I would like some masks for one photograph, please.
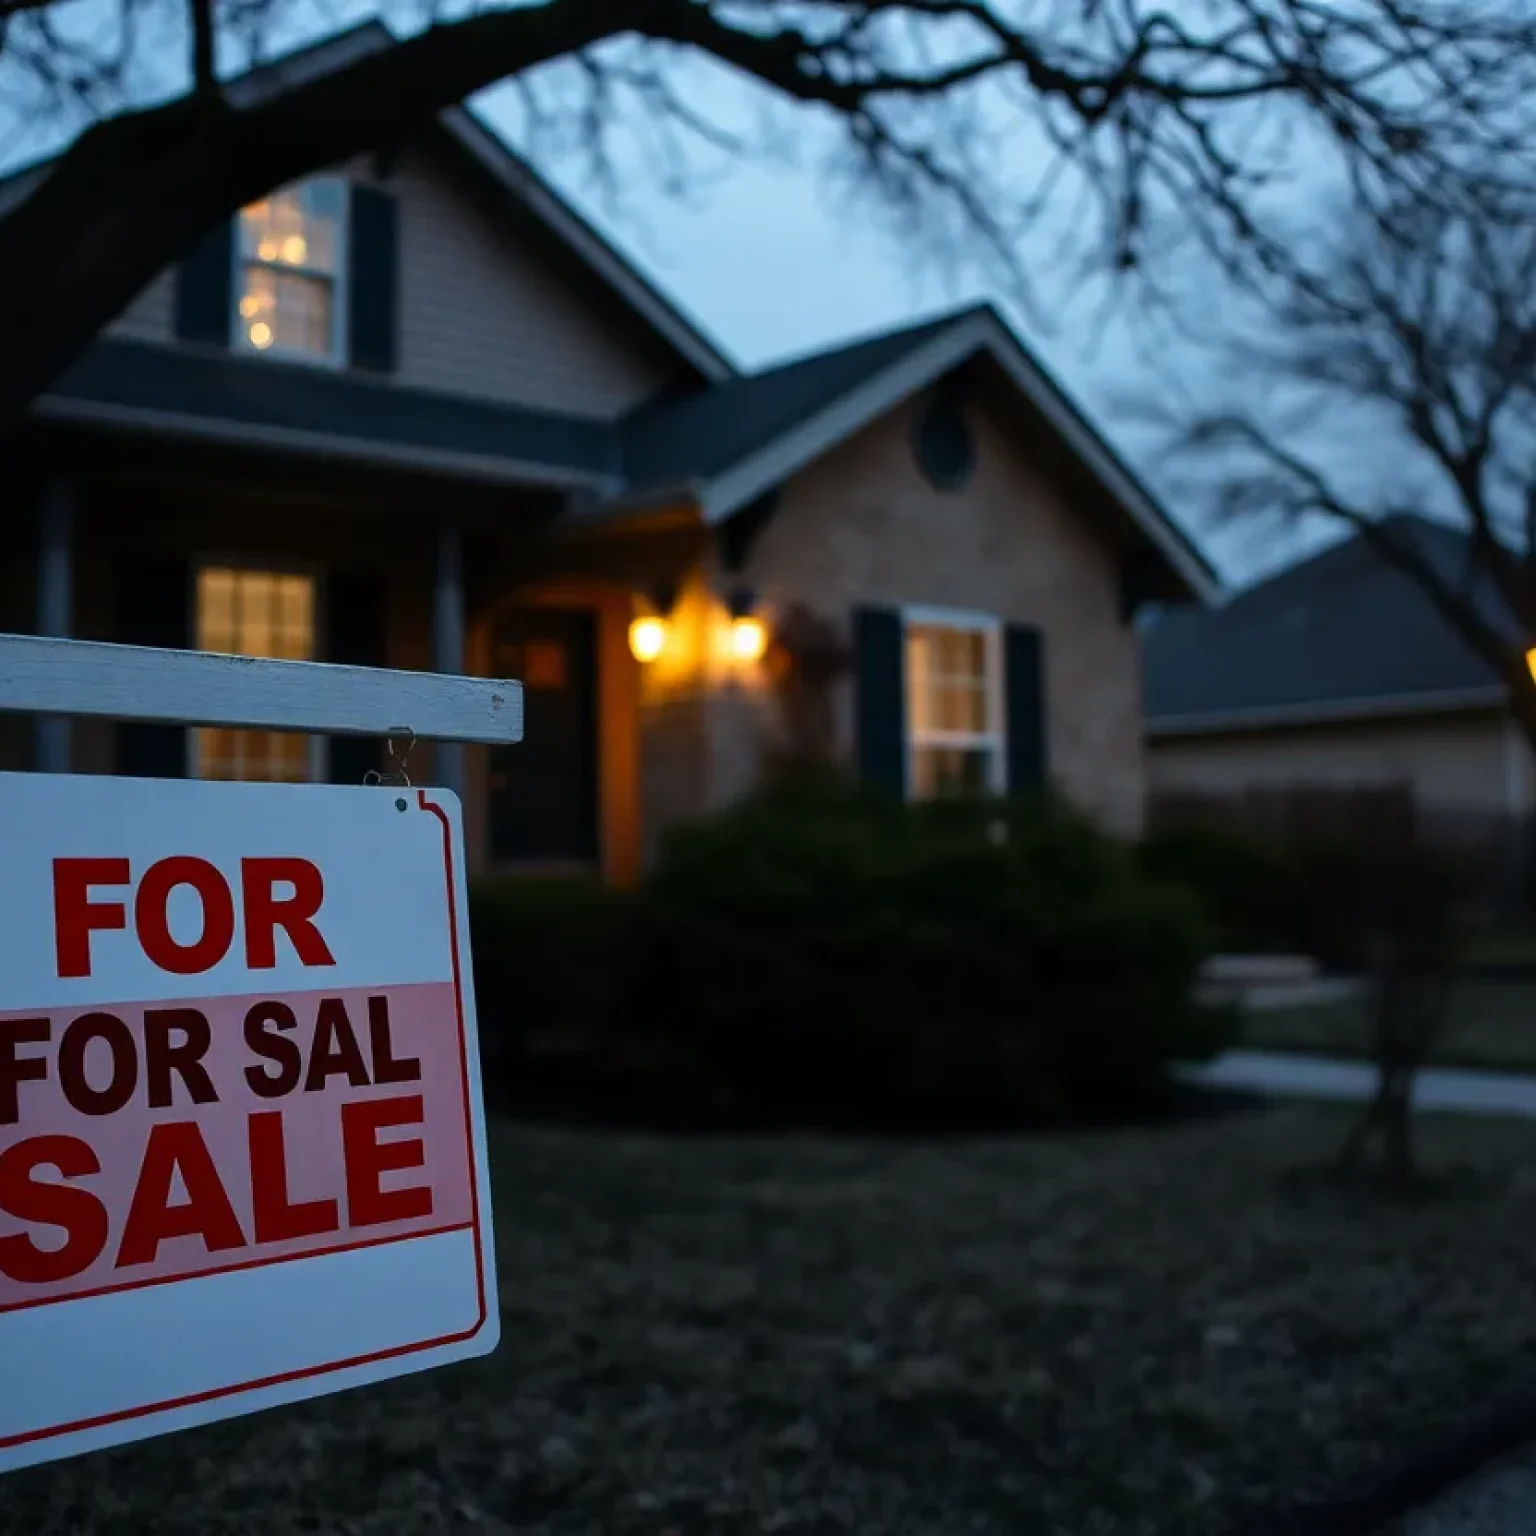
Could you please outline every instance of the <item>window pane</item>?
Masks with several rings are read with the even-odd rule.
[[[234,568],[209,567],[198,573],[196,630],[200,647],[234,654],[308,661],[313,658],[315,589],[312,579],[301,575]],[[309,778],[309,740],[304,734],[203,728],[196,733],[197,774],[209,779],[302,782]]]
[[[914,626],[908,631],[906,651],[907,659],[907,696],[908,730],[916,735],[935,728],[931,704],[931,678],[932,656],[931,636],[927,630]]]
[[[281,190],[243,210],[240,217],[241,251],[249,259],[330,274],[337,271],[341,203],[339,183],[328,180]]]
[[[985,794],[991,790],[991,771],[995,748],[963,748],[918,745],[912,753],[913,778],[912,793],[916,798],[925,799]]]
[[[333,332],[333,290],[330,280],[255,265],[246,267],[240,303],[241,328],[249,344],[261,351],[276,348],[321,357],[331,356]]]
[[[229,654],[235,650],[234,573],[225,569],[210,568],[199,571],[197,589],[197,645],[200,650]]]

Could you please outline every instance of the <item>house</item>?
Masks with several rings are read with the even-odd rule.
[[[1446,622],[1417,584],[1387,565],[1355,535],[1206,611],[1171,612],[1158,616],[1143,635],[1149,785],[1154,797],[1237,796],[1246,791],[1408,785],[1421,806],[1468,825],[1491,828],[1526,819],[1536,801],[1536,777],[1527,744],[1511,716],[1506,689],[1493,670]],[[1503,608],[1469,561],[1465,534],[1444,524],[1404,518],[1400,526],[1448,579],[1470,591],[1494,623],[1506,624]]]
[[[762,655],[777,619],[797,604],[845,634],[855,663],[834,696],[838,750],[868,778],[915,795],[966,783],[1001,790],[1052,781],[1117,829],[1139,825],[1144,794],[1136,607],[1210,597],[1210,568],[990,308],[972,309],[760,372],[744,372],[469,111],[455,108],[393,147],[272,195],[211,234],[143,292],[35,407],[14,485],[34,514],[0,546],[0,627],[124,642],[515,677],[525,683],[526,741],[511,749],[416,748],[409,771],[460,789],[476,867],[599,868],[614,881],[633,879],[666,826],[727,802],[752,786],[781,721]],[[358,781],[380,760],[380,743],[147,725],[45,724],[0,734],[4,765],[132,774]],[[385,36],[369,26],[311,51],[306,69]],[[45,167],[0,186],[0,211],[26,197]]]

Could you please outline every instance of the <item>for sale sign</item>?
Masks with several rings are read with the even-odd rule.
[[[373,787],[254,785],[0,774],[0,1469],[76,1453],[484,1353],[496,1345],[498,1318],[457,800],[445,792]]]

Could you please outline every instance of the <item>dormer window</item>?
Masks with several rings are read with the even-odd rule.
[[[344,279],[347,201],[346,184],[341,178],[323,177],[285,188],[242,210],[238,222],[235,343],[246,350],[340,366],[346,358]]]

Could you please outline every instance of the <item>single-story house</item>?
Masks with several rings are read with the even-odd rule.
[[[145,644],[515,677],[525,683],[526,741],[509,749],[416,749],[409,771],[461,790],[474,866],[600,870],[618,882],[634,878],[667,825],[726,803],[752,786],[782,724],[764,647],[791,608],[810,613],[846,638],[850,666],[835,686],[836,750],[870,779],[915,795],[964,784],[1003,790],[1051,781],[1117,829],[1139,826],[1144,796],[1137,606],[1210,598],[1212,570],[991,308],[976,308],[758,372],[743,371],[469,110],[454,108],[395,146],[273,194],[209,235],[145,290],[37,404],[10,479],[14,508],[0,543],[0,628]],[[69,733],[0,724],[0,766],[134,774],[358,781],[380,758],[380,743],[78,721]],[[366,27],[318,48],[311,69],[382,36]],[[43,165],[0,185],[0,218],[47,173]]]
[[[1529,749],[1510,712],[1507,691],[1493,670],[1446,621],[1417,584],[1382,561],[1359,536],[1353,535],[1204,611],[1186,610],[1155,615],[1143,633],[1148,775],[1153,796],[1235,797],[1247,790],[1409,786],[1423,808],[1487,825],[1526,817],[1536,804],[1536,779]],[[1504,623],[1496,598],[1468,561],[1466,536],[1454,527],[1419,519],[1401,521],[1441,573],[1473,593],[1491,619]]]

